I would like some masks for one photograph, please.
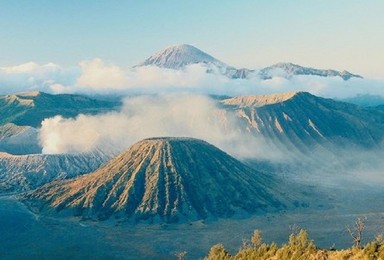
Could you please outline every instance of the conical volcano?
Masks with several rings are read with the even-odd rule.
[[[151,138],[139,142],[94,172],[69,181],[50,183],[25,196],[25,201],[33,208],[38,208],[43,211],[52,213],[65,212],[86,218],[102,220],[112,217],[131,219],[136,221],[145,220],[152,222],[172,222],[203,219],[209,217],[228,217],[238,212],[246,212],[250,213],[285,208],[287,199],[281,192],[280,184],[271,177],[253,170],[214,146],[204,141],[190,138]]]
[[[153,65],[164,68],[175,69],[180,69],[192,64],[211,64],[215,65],[219,67],[230,67],[208,54],[193,46],[186,44],[179,45],[171,46],[160,51],[154,54],[148,58],[142,63],[136,66],[144,66]]]

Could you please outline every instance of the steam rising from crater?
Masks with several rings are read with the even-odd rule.
[[[45,119],[40,130],[40,137],[43,153],[52,154],[80,152],[87,152],[97,149],[104,149],[108,151],[123,151],[136,142],[145,138],[163,136],[186,137],[192,137],[205,140],[236,156],[242,157],[279,158],[281,154],[267,146],[262,139],[244,135],[236,121],[235,116],[216,107],[216,103],[208,97],[199,95],[182,94],[164,95],[143,96],[126,99],[121,111],[92,116],[79,115],[76,119],[66,119],[59,116],[52,118]]]

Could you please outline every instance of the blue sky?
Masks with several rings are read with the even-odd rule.
[[[67,66],[78,64],[82,60],[92,59],[97,57],[123,67],[129,67],[138,63],[154,52],[172,44],[185,43],[192,44],[229,64],[239,67],[258,68],[282,61],[322,68],[344,69],[370,76],[384,76],[384,0],[359,1],[353,0],[343,0],[249,1],[244,0],[232,1],[174,1],[170,0],[158,1],[119,1],[59,0],[55,1],[43,0],[22,0],[18,1],[2,0],[0,4],[0,66],[9,66],[31,61],[43,64],[52,62]]]

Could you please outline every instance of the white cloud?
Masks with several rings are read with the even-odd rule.
[[[98,89],[102,90],[109,89],[119,89],[123,88],[127,86],[128,82],[125,71],[119,67],[115,65],[111,64],[107,64],[100,59],[98,58],[88,61],[84,61],[80,62],[81,74],[77,80],[76,84],[83,87],[88,87],[92,89]]]
[[[266,94],[271,93],[297,91],[303,91],[311,93],[318,96],[332,98],[343,98],[352,97],[361,94],[379,95],[384,96],[384,80],[372,79],[365,79],[353,78],[347,81],[337,77],[301,76],[293,76],[293,78],[287,79],[280,77],[276,77],[267,80],[253,79],[247,81],[243,81],[243,84],[239,92],[234,94],[241,94],[241,92],[248,94],[247,88],[250,87],[249,89],[255,93],[259,94],[260,93]]]
[[[56,93],[115,93],[119,94],[140,93],[160,93],[174,91],[187,91],[193,93],[227,95],[236,95],[259,94],[294,91],[306,91],[319,96],[335,98],[342,98],[351,97],[359,94],[384,95],[384,79],[352,79],[345,81],[338,77],[332,77],[328,78],[315,76],[294,76],[289,79],[277,77],[267,80],[262,80],[256,77],[246,80],[232,80],[222,75],[206,73],[206,67],[197,64],[188,66],[182,70],[175,70],[159,68],[154,66],[138,67],[131,69],[125,69],[110,63],[106,63],[100,59],[80,61],[79,66],[65,68],[52,63],[41,65],[31,62],[16,66],[0,68],[0,93],[5,93],[29,90],[38,90]]]
[[[123,93],[126,91],[142,91],[152,93],[156,93],[171,89],[175,90],[186,89],[201,91],[201,89],[205,94],[204,87],[207,91],[211,86],[221,85],[230,80],[220,75],[206,74],[206,68],[198,64],[188,66],[182,70],[176,70],[161,68],[154,66],[136,67],[136,68],[124,70],[116,65],[106,64],[101,59],[95,59],[90,61],[84,61],[80,63],[82,73],[77,81],[77,87],[72,89],[74,91],[80,91],[85,92],[90,91],[113,92]]]
[[[34,62],[30,62],[19,65],[0,68],[0,94],[11,93],[29,90],[37,90],[51,92],[51,86],[57,84],[68,85],[73,85],[75,81],[74,81],[78,76],[79,72],[77,68],[63,68],[57,64],[51,63],[41,65]]]
[[[56,72],[60,70],[59,66],[53,63],[49,63],[44,65],[40,65],[34,62],[28,62],[26,63],[14,66],[6,67],[1,67],[0,70],[1,71],[7,74],[22,74],[24,73],[38,75],[45,74],[51,72]]]
[[[262,80],[256,77],[246,80],[242,79],[232,80],[220,74],[212,74],[206,73],[207,68],[198,64],[190,65],[181,70],[166,69],[153,66],[137,67],[133,69],[124,70],[115,65],[105,65],[101,60],[97,59],[92,61],[82,62],[83,73],[78,80],[78,86],[70,89],[70,91],[77,91],[86,92],[99,91],[118,92],[123,94],[128,92],[151,93],[159,93],[173,91],[188,91],[194,93],[226,95],[264,94],[269,93],[296,91],[306,91],[323,97],[340,98],[352,97],[358,94],[374,94],[384,96],[384,80],[362,79],[355,78],[345,81],[339,77],[299,76],[294,76],[289,79],[277,76],[267,80]]]

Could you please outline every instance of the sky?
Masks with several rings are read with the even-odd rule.
[[[188,43],[199,48],[228,64],[238,67],[259,68],[279,62],[291,62],[306,66],[346,70],[369,77],[384,77],[384,0],[359,1],[355,0],[301,0],[289,1],[283,0],[239,1],[204,1],[200,0],[190,1],[165,0],[161,1],[134,1],[60,0],[56,1],[46,0],[1,0],[0,5],[0,67],[13,66],[29,62],[41,64],[53,63],[68,67],[77,65],[83,61],[97,58],[124,68],[128,68],[142,61],[154,52],[173,44]]]

